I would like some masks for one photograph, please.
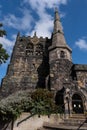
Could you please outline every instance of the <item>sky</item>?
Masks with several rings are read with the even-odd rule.
[[[2,22],[4,26],[3,25],[3,29],[5,29],[7,33],[7,36],[1,37],[0,38],[0,43],[2,43],[4,48],[6,49],[10,56],[11,56],[13,47],[15,43],[16,37],[18,32],[20,32],[21,36],[25,35],[26,36],[33,36],[33,35],[36,30],[38,38],[39,37],[41,36],[46,37],[51,37],[51,34],[53,30],[54,10],[56,6],[60,15],[61,21],[63,27],[64,33],[66,40],[67,44],[72,48],[72,60],[74,64],[87,64],[87,0],[0,0],[0,22]],[[0,65],[0,83],[2,79],[6,75],[7,69],[10,59],[9,57],[9,59],[7,62],[7,63]]]

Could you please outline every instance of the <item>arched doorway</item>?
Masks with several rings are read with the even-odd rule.
[[[84,113],[83,102],[81,96],[78,94],[74,94],[72,97],[72,106],[73,112],[78,113]]]
[[[60,108],[61,107],[63,113],[65,111],[64,100],[64,93],[65,89],[64,88],[62,89],[56,93],[55,100],[56,106],[57,104]]]

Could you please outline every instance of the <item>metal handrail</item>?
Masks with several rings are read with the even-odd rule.
[[[35,113],[34,113],[30,115],[17,123],[17,127],[23,122],[35,115],[37,114]]]

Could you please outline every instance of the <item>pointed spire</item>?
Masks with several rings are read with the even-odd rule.
[[[51,63],[52,62],[53,64],[53,61],[58,60],[63,58],[64,59],[69,59],[67,60],[72,61],[71,55],[72,51],[71,49],[66,42],[64,35],[62,26],[60,20],[60,19],[57,8],[55,8],[55,13],[54,22],[54,26],[52,38],[52,44],[49,48],[49,56],[50,54],[49,62]]]
[[[57,7],[55,7],[55,21],[58,20],[60,21],[60,17],[59,16]]]
[[[54,47],[52,48],[63,48],[61,47],[69,49],[71,52],[71,49],[66,43],[65,37],[64,36],[62,24],[61,25],[60,18],[58,13],[58,9],[56,8],[55,9],[54,25],[53,33],[52,42],[52,47],[50,48]]]
[[[59,9],[55,8],[55,12],[54,23],[54,29],[53,33],[55,33],[59,31],[59,32],[63,33],[63,29],[61,24],[59,15],[58,10]]]

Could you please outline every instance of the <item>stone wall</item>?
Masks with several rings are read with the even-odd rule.
[[[72,77],[71,72],[72,74],[72,66],[73,66],[72,62],[71,62],[66,59],[60,59],[58,60],[57,60],[53,62],[50,63],[50,70],[51,84],[52,88],[56,89],[54,90],[59,90],[63,88],[64,86],[63,85],[66,81],[69,82]]]
[[[46,78],[49,74],[49,61],[48,48],[50,44],[50,39],[46,38],[39,38],[36,36],[32,36],[34,37],[17,37],[11,58],[10,64],[9,64],[6,76],[3,78],[2,83],[0,90],[0,97],[6,97],[10,94],[15,93],[16,91],[30,89],[35,89],[36,87],[40,87],[45,88],[46,86]]]
[[[44,115],[39,117],[37,116],[39,115],[36,115],[28,119],[26,119],[29,115],[29,113],[22,113],[22,115],[15,121],[13,130],[37,130],[42,127],[44,122],[48,122],[57,124],[61,121],[63,116],[61,115],[62,116],[55,114],[50,116],[50,118],[47,118],[49,117]],[[23,120],[24,119],[26,120],[22,122],[18,125],[19,122]]]

